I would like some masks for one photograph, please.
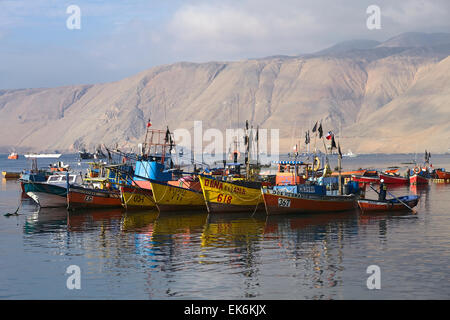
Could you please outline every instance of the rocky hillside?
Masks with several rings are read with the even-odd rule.
[[[36,89],[0,90],[0,151],[75,151],[82,146],[92,147],[101,143],[109,145],[134,146],[144,138],[146,121],[150,117],[155,128],[181,128],[192,129],[194,120],[203,120],[203,129],[212,128],[222,129],[242,127],[247,119],[255,126],[280,129],[281,151],[290,151],[294,140],[303,142],[304,131],[322,118],[325,131],[332,130],[339,136],[344,151],[350,149],[354,152],[413,152],[425,149],[438,153],[447,151],[450,145],[450,34],[430,34],[406,33],[381,43],[365,40],[342,43],[312,55],[278,56],[234,62],[180,63],[155,67],[117,82],[98,84]]]

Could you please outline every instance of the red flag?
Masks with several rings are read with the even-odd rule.
[[[149,118],[147,125],[147,128],[151,126],[151,122]]]
[[[330,130],[326,136],[326,139],[328,140],[332,140],[331,139],[333,135],[333,134]]]

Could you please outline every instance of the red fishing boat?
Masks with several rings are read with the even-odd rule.
[[[402,177],[397,175],[380,173],[379,176],[380,180],[383,179],[385,184],[407,184],[409,183],[409,179],[405,177]]]
[[[18,153],[12,152],[12,153],[8,155],[8,159],[10,159],[17,160],[19,157]]]
[[[303,192],[293,193],[269,189],[262,189],[263,198],[267,214],[268,215],[274,215],[292,213],[308,213],[331,212],[349,211],[356,208],[357,204],[355,195],[339,195],[335,196],[327,195],[321,195],[313,193],[313,191],[310,193]]]
[[[385,211],[396,211],[409,210],[408,207],[412,208],[416,206],[420,197],[413,195],[409,196],[403,196],[396,199],[392,199],[381,201],[382,200],[359,199],[358,204],[359,208],[364,212]]]
[[[450,172],[446,172],[445,169],[441,168],[443,169],[436,169],[435,172],[438,178],[439,179],[443,179],[445,180],[450,179]]]
[[[370,183],[377,184],[380,182],[380,178],[376,176],[362,176],[352,175],[352,181],[355,181],[361,183]]]
[[[120,191],[118,190],[97,189],[80,186],[71,185],[68,190],[67,197],[68,209],[87,208],[107,208],[122,207],[121,196]]]
[[[410,176],[409,180],[411,185],[426,185],[429,183],[429,179],[426,177],[422,175],[418,174],[413,174],[415,175]]]

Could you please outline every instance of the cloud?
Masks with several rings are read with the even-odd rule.
[[[78,0],[74,2],[55,0],[0,0],[0,61],[7,62],[0,66],[3,76],[0,80],[0,87],[40,87],[116,80],[154,66],[182,61],[204,62],[213,60],[228,61],[282,54],[293,55],[318,51],[342,41],[357,39],[369,39],[383,41],[400,33],[409,31],[446,32],[450,29],[449,11],[450,1],[446,0],[425,1],[419,0],[361,0],[347,1],[325,0],[318,1],[292,0],[275,1],[271,0],[192,0],[148,1],[144,0],[116,1],[96,1]],[[68,16],[65,10],[70,3],[80,5],[82,16],[81,31],[66,31],[65,22]],[[381,8],[381,30],[367,30],[367,7],[374,4]],[[30,65],[29,61],[34,61],[36,65]]]

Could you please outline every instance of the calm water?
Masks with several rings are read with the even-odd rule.
[[[433,184],[424,188],[403,187],[389,190],[396,195],[419,194],[421,198],[416,213],[363,215],[358,212],[270,217],[263,215],[210,215],[199,212],[184,214],[159,214],[155,212],[125,212],[121,210],[107,211],[103,210],[67,213],[65,209],[38,209],[30,199],[22,198],[18,182],[2,180],[0,195],[0,299],[290,299],[450,299],[449,269],[450,255],[450,184]],[[413,160],[414,155],[377,155],[344,159],[344,166],[349,169],[363,167],[384,168]],[[69,290],[66,286],[66,267],[77,264],[81,270],[81,290]],[[369,265],[379,265],[381,272],[381,290],[369,290],[365,284],[370,275],[365,272]],[[0,169],[13,171],[28,167],[25,160],[11,161],[1,154]],[[450,168],[450,155],[432,155],[434,166]],[[3,213],[15,211],[21,200],[20,216],[4,217]],[[60,159],[78,168],[74,157],[64,156]]]

